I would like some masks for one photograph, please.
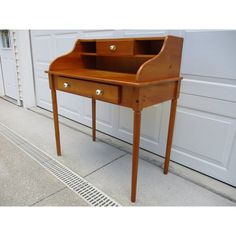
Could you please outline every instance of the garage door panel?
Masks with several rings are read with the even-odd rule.
[[[48,70],[50,64],[49,63],[39,62],[35,62],[35,68],[34,72],[36,76],[44,79],[48,81],[48,75],[44,72]]]
[[[118,124],[119,128],[118,128],[120,132],[128,133],[128,134],[132,135],[133,125],[133,114],[132,110],[131,110],[127,108],[121,108],[119,112],[119,119]]]
[[[172,149],[172,159],[177,162],[181,163],[186,166],[198,171],[202,173],[204,173],[217,179],[221,180],[234,186],[236,186],[236,182],[235,169],[236,163],[235,159],[236,153],[236,140],[235,135],[231,146],[231,154],[224,163],[214,163],[209,159],[205,159],[205,156],[201,156],[200,154],[193,153],[180,148],[180,147],[176,148],[175,145]]]
[[[141,30],[125,30],[124,33],[124,37],[144,37],[161,36],[165,36],[167,33],[167,31],[163,30],[145,30],[147,31]]]
[[[200,96],[208,97],[218,99],[234,102],[236,102],[236,85],[232,84],[230,84],[220,83],[216,81],[214,82],[204,81],[203,78],[199,78],[196,75],[194,79],[189,79],[188,76],[185,76],[182,82],[181,88],[181,92],[184,93]]]
[[[67,110],[67,112],[77,113],[78,116],[82,116],[83,114],[83,100],[79,98],[79,97],[75,95],[62,92],[57,92],[58,104],[60,104],[60,106],[58,107],[64,108],[62,109]]]
[[[199,158],[199,161],[204,160],[208,160],[209,163],[213,163],[220,166],[226,167],[227,162],[230,157],[230,151],[232,147],[233,140],[235,132],[235,121],[229,118],[223,117],[216,115],[201,112],[188,109],[179,108],[177,113],[176,122],[176,126],[173,144],[174,149],[186,150],[186,153],[195,153],[195,158]]]
[[[160,155],[164,156],[165,154],[166,132],[167,128],[166,124],[166,120],[169,118],[165,116],[168,110],[164,111],[162,110],[166,107],[170,107],[168,103],[164,104],[147,108],[142,111],[141,132],[141,138],[140,142],[143,147],[151,151],[156,152],[158,147],[159,156]],[[125,141],[132,142],[133,134],[133,111],[127,108],[121,107],[119,110],[118,127],[119,133],[119,137],[125,140]]]
[[[96,101],[96,120],[98,124],[106,126],[112,128],[113,125],[112,120],[113,120],[112,117],[113,107],[111,104],[99,101]],[[84,113],[85,118],[92,122],[92,106],[91,99],[87,100],[86,100],[84,104],[85,104],[85,115]]]
[[[66,33],[56,34],[55,37],[55,57],[57,57],[67,53],[71,51],[73,48],[75,42],[78,37],[78,34],[76,32],[70,33],[72,32],[64,32]]]
[[[114,32],[116,31],[112,30],[84,30],[81,34],[81,38],[111,38],[115,37]]]
[[[141,137],[147,139],[154,142],[158,142],[159,140],[159,136],[161,124],[161,106],[154,106],[152,107],[146,108],[142,113]],[[126,108],[122,108],[121,110],[120,108],[119,121],[119,130],[122,132],[129,133],[131,136],[133,133],[133,111],[130,109]]]
[[[79,33],[80,35],[80,31],[76,30],[53,30],[53,35],[56,37],[65,37],[63,36],[68,37],[66,36],[70,37],[72,35],[77,35],[77,37]],[[52,34],[52,31],[51,32]]]
[[[38,36],[40,36],[51,35],[52,31],[53,30],[31,30],[30,33],[34,38]],[[55,31],[56,33],[56,30]]]
[[[198,96],[182,93],[181,93],[178,101],[178,105],[182,107],[186,107],[192,109],[203,111],[210,113],[216,114],[236,119],[236,103],[205,97]]]
[[[142,114],[142,123],[141,130],[142,136],[140,136],[144,139],[146,139],[153,142],[160,142],[159,137],[160,137],[161,125],[161,115],[162,109],[161,111],[162,106],[154,106],[145,109]]]
[[[215,77],[236,79],[236,48],[235,44],[236,40],[236,31],[185,31],[184,50],[182,64],[182,74],[201,75]]]
[[[52,39],[51,35],[41,35],[43,36],[38,36],[34,38],[34,43],[33,54],[34,60],[36,63],[39,62],[49,63],[53,60],[54,56],[53,54],[54,54],[53,50],[54,46],[53,37]]]
[[[44,78],[40,77],[36,77],[37,83],[36,82],[37,97],[36,95],[37,100],[37,104],[42,107],[46,109],[52,110],[51,101],[51,93],[49,87],[48,81]],[[45,108],[44,106],[45,104]],[[39,88],[41,89],[38,89]]]
[[[4,78],[5,91],[6,95],[12,98],[17,99],[17,95],[18,93],[17,89],[16,73],[15,60],[12,58],[3,56],[1,59],[2,66],[0,65],[2,69],[3,76],[5,79]]]

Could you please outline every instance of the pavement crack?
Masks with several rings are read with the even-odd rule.
[[[122,154],[122,155],[107,163],[95,170],[84,176],[82,177],[85,178],[96,172],[101,169],[109,165],[119,159],[120,159],[126,155],[128,154],[126,153]]]
[[[68,187],[64,187],[58,190],[53,193],[52,193],[41,199],[37,201],[30,205],[31,206],[33,206],[42,201],[58,193],[67,188]]]

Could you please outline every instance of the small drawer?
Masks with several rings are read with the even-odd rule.
[[[96,49],[97,55],[101,55],[114,56],[128,55],[132,56],[134,53],[134,41],[132,40],[108,40],[104,41],[97,41],[96,44]]]
[[[58,90],[75,94],[88,97],[94,97],[95,99],[110,102],[116,104],[120,103],[119,102],[119,86],[106,84],[87,81],[75,79],[68,78],[66,77],[59,76],[55,77],[55,88]]]

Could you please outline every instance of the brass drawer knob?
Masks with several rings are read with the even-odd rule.
[[[116,45],[110,45],[109,48],[111,51],[116,51],[117,48]]]
[[[70,85],[70,84],[65,82],[64,84],[64,88],[68,88]]]
[[[103,91],[99,89],[96,90],[96,95],[99,96],[101,96],[103,93]]]

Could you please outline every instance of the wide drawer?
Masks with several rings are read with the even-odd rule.
[[[119,103],[119,86],[106,84],[87,81],[68,78],[66,77],[58,76],[56,77],[55,78],[55,88],[62,91],[80,95],[82,96],[91,97],[95,98],[95,99],[109,102],[117,104]]]
[[[130,55],[130,56],[134,54],[134,41],[132,40],[108,40],[106,41],[97,41],[96,44],[96,51],[97,55],[118,56],[125,55]]]

